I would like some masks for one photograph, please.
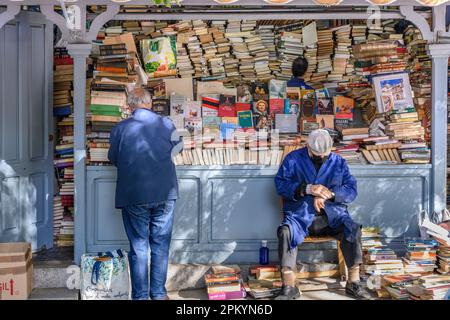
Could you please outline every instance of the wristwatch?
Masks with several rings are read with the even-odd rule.
[[[332,197],[331,198],[331,199],[335,198],[335,193],[333,192],[331,192]]]

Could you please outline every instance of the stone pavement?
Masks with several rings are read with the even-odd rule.
[[[71,290],[64,288],[37,288],[32,291],[32,293],[29,300],[78,300],[78,290]],[[331,290],[305,291],[299,300],[354,300],[346,295],[344,289],[335,289]],[[206,289],[194,289],[192,290],[188,290],[172,291],[168,293],[171,300],[207,300]],[[247,299],[252,300],[249,296]]]

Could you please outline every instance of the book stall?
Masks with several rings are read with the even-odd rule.
[[[183,150],[172,159],[177,167],[180,195],[176,208],[170,261],[178,263],[256,263],[259,242],[267,239],[271,261],[276,259],[276,230],[281,218],[280,198],[276,194],[273,179],[284,157],[290,152],[304,146],[309,132],[319,127],[329,131],[334,140],[333,151],[345,158],[358,182],[358,199],[348,207],[354,219],[366,226],[378,226],[392,249],[381,253],[392,258],[392,270],[406,262],[411,270],[427,266],[415,264],[412,255],[402,260],[394,251],[405,250],[404,238],[417,236],[415,216],[420,210],[441,210],[445,205],[446,161],[435,161],[446,157],[447,149],[435,147],[446,140],[445,129],[447,118],[438,114],[447,84],[448,47],[436,34],[443,31],[439,22],[432,28],[429,24],[442,10],[419,2],[414,6],[403,0],[378,7],[379,1],[346,0],[340,5],[322,6],[324,1],[293,1],[283,4],[251,0],[237,1],[232,8],[212,0],[184,0],[179,7],[159,8],[134,0],[124,4],[82,1],[79,5],[86,11],[89,30],[82,30],[80,39],[54,16],[60,9],[59,5],[42,5],[41,12],[59,27],[61,38],[56,45],[54,71],[55,163],[59,185],[54,201],[56,243],[75,246],[75,262],[84,252],[99,252],[128,246],[120,214],[114,207],[116,172],[108,160],[109,134],[114,125],[131,115],[126,105],[127,93],[137,86],[146,88],[152,95],[153,111],[172,120],[184,144]],[[305,57],[309,65],[303,80],[313,89],[290,86],[292,62],[298,57]],[[368,248],[367,270],[378,270],[376,262],[377,250]],[[367,23],[369,6],[380,9],[380,20],[371,24]],[[326,248],[321,256],[325,260],[335,260],[336,250]],[[251,269],[253,285],[260,286],[261,271]],[[305,252],[301,259],[314,261],[314,254]],[[207,280],[213,282],[220,277],[218,271]],[[414,243],[407,243],[407,250],[414,251]],[[446,251],[433,244],[433,250]],[[205,7],[212,13],[205,18]]]

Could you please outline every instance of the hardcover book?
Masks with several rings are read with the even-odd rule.
[[[286,96],[286,91],[287,85],[286,81],[274,79],[271,79],[269,83],[269,98],[272,99],[284,99]]]
[[[186,99],[185,97],[176,95],[175,94],[170,96],[170,114],[171,116],[184,115],[184,109],[183,109],[185,105]]]
[[[269,100],[269,106],[270,114],[283,114],[284,112],[284,99],[278,98],[274,98]]]
[[[269,95],[268,84],[266,83],[252,83],[252,90],[253,100],[267,100],[269,99]]]
[[[334,98],[334,102],[335,118],[338,119],[348,119],[353,120],[354,100],[352,99],[347,97],[341,96],[337,96],[335,97]]]
[[[284,113],[287,114],[294,114],[298,115],[300,111],[300,101],[298,100],[285,99],[285,104]]]
[[[253,102],[253,111],[256,116],[256,114],[260,115],[264,115],[268,114],[269,110],[269,108],[268,104],[266,100],[259,100],[255,102]]]
[[[333,100],[328,98],[318,98],[317,101],[317,108],[316,113],[322,115],[334,115]]]
[[[219,104],[219,96],[217,93],[216,95],[210,94],[212,95],[203,96],[201,106],[202,104],[202,116],[205,117],[214,116],[218,116]]]
[[[235,117],[236,115],[235,102],[236,97],[234,96],[221,94],[219,100],[219,109],[218,116],[221,117]]]
[[[185,104],[184,110],[184,114],[185,118],[200,118],[201,116],[201,101],[187,101]]]

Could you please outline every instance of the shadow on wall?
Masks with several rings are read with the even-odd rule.
[[[389,240],[400,239],[407,237],[419,236],[419,231],[417,223],[417,214],[424,209],[425,200],[424,185],[424,180],[419,177],[412,178],[408,177],[403,178],[399,177],[393,178],[384,177],[376,178],[357,178],[358,182],[358,198],[349,207],[349,211],[354,220],[364,226],[376,226],[380,227],[382,232]]]
[[[28,178],[16,173],[14,169],[3,160],[0,160],[0,242],[30,242],[34,251],[36,249],[37,241],[36,226],[37,218],[36,211],[37,189],[33,182]]]

